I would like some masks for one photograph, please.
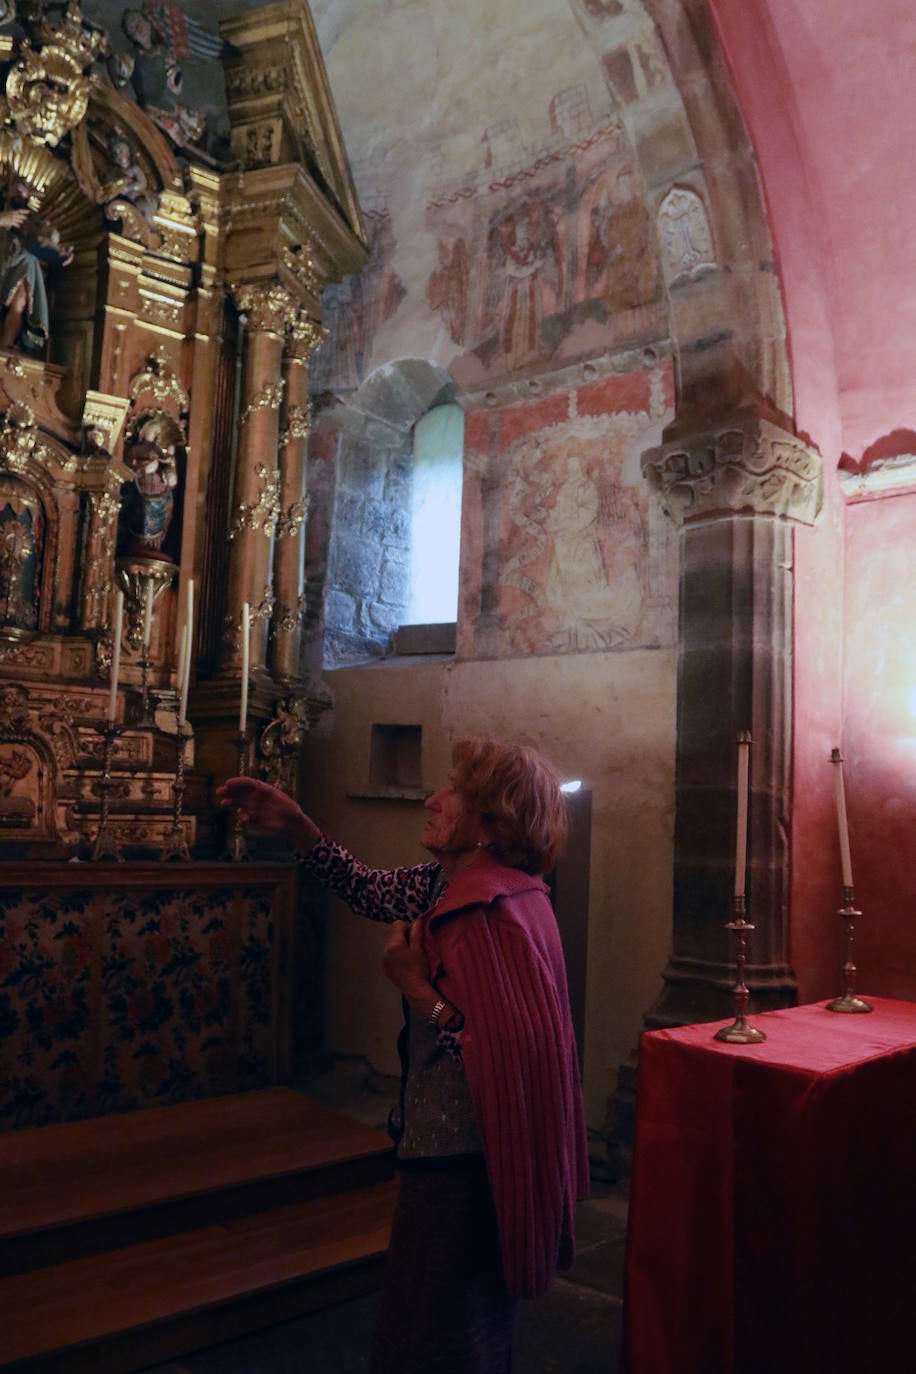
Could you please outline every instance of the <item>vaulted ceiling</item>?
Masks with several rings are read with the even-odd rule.
[[[916,6],[905,0],[740,0],[708,0],[759,167],[782,284],[793,375],[796,420],[835,462],[844,452],[857,460],[874,445],[885,454],[916,452],[916,411],[910,370],[916,361],[916,87],[911,76],[916,53]],[[479,145],[480,112],[499,90],[512,90],[515,115],[524,126],[526,101],[543,104],[542,45],[532,31],[531,7],[504,0],[454,5],[453,0],[311,0],[357,184],[378,150],[409,140],[411,128],[437,126],[456,140],[464,136]],[[693,3],[689,0],[554,0],[557,41],[588,43],[583,13],[645,13],[659,19]],[[380,42],[394,42],[403,50],[404,79],[380,92],[372,84]],[[186,0],[185,11],[211,26],[215,14],[258,6]],[[488,39],[488,13],[498,16],[498,32],[516,34],[495,49]],[[539,25],[550,24],[550,7],[539,6]],[[361,82],[339,80],[342,71],[361,72]]]

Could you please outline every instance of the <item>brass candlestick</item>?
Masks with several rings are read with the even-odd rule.
[[[843,970],[845,987],[842,995],[826,1004],[826,1009],[834,1012],[847,1013],[861,1013],[872,1012],[873,1006],[855,994],[856,966],[852,958],[855,919],[863,914],[855,908],[854,890],[853,886],[844,886],[844,906],[838,911],[845,923],[845,934],[846,952]]]
[[[233,813],[231,829],[227,841],[227,846],[224,857],[232,861],[243,861],[249,858],[245,823],[242,819],[240,812],[237,807]],[[243,777],[247,775],[248,734],[246,729],[238,736],[238,776]]]
[[[141,717],[138,725],[148,728],[154,725],[154,717],[150,710],[149,674],[152,660],[149,656],[149,645],[144,645],[140,660],[141,676]]]
[[[730,1026],[720,1028],[713,1037],[717,1040],[732,1044],[756,1044],[765,1041],[766,1037],[762,1031],[747,1024],[745,1017],[749,1001],[749,992],[744,980],[746,957],[746,937],[756,926],[745,921],[746,899],[743,894],[734,894],[733,899],[733,918],[725,928],[735,933],[736,945],[737,982],[734,991],[736,1018]]]
[[[182,818],[183,806],[186,737],[183,731],[183,725],[179,720],[177,738],[177,757],[175,778],[172,785],[174,801],[172,825],[166,837],[160,857],[160,861],[189,860],[190,856]]]
[[[115,721],[109,720],[102,726],[98,727],[103,737],[103,752],[102,775],[98,782],[101,798],[99,827],[90,857],[91,862],[106,859],[123,862],[123,858],[115,829],[109,818],[111,790],[116,786],[112,773],[114,746],[118,731]]]

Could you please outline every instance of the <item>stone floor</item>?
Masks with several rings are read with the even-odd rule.
[[[593,1198],[581,1204],[577,1226],[579,1254],[575,1265],[543,1299],[521,1303],[513,1374],[614,1374],[618,1366],[624,1245],[627,1203],[624,1188],[596,1185]],[[147,1374],[365,1374],[376,1299],[372,1295],[157,1366]]]

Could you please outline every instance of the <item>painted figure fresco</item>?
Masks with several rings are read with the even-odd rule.
[[[609,185],[604,186],[597,202],[592,205],[589,217],[589,235],[586,259],[586,284],[590,298],[601,300],[608,314],[637,307],[652,297],[656,286],[657,268],[648,213],[642,200],[633,193],[634,178],[629,168],[623,168]]]
[[[451,339],[457,344],[464,343],[468,324],[470,281],[470,267],[468,249],[464,238],[460,237],[451,244],[441,238],[438,243],[438,266],[428,280],[427,297],[430,309],[440,314],[446,325]]]
[[[437,239],[437,265],[426,281],[427,302],[445,324],[452,341],[467,351],[451,365],[456,379],[468,383],[577,355],[577,338],[590,320],[602,327],[612,343],[616,317],[646,308],[645,330],[653,334],[660,285],[655,237],[623,126],[611,111],[595,119],[583,88],[573,87],[557,94],[548,104],[551,143],[524,149],[517,131],[504,124],[487,131],[485,147],[490,164],[479,169],[476,188],[461,184],[427,203],[427,226]],[[632,338],[640,323],[631,316],[621,324],[621,337]],[[593,327],[583,340],[582,350],[594,349],[599,337]]]
[[[556,303],[562,296],[563,268],[557,227],[550,204],[544,201],[529,201],[494,219],[489,236],[489,265],[496,281],[502,284],[501,299],[498,310],[498,320],[501,351],[509,368],[514,369],[543,357],[542,326],[548,303]]]
[[[570,435],[521,445],[513,461],[504,517],[508,547],[512,552],[499,577],[503,588],[525,594],[502,602],[511,646],[517,650],[566,653],[621,647],[630,641],[638,628],[642,607],[641,563],[644,542],[641,513],[633,496],[623,487],[613,465],[608,464],[604,447],[584,438],[576,442]]]

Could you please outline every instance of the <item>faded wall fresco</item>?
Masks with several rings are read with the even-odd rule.
[[[651,501],[639,471],[638,457],[671,412],[671,373],[659,367],[650,372],[606,378],[573,391],[492,412],[474,412],[466,422],[466,459],[459,656],[550,654],[656,646],[671,641],[674,633],[671,531]]]
[[[365,272],[326,292],[323,311],[330,338],[316,359],[313,386],[343,390],[355,388],[380,357],[372,346],[411,290],[406,309],[413,315],[422,303],[436,317],[451,346],[450,370],[460,384],[472,385],[492,377],[564,362],[606,348],[656,338],[667,332],[654,232],[644,201],[641,183],[620,120],[609,112],[594,120],[582,87],[560,93],[549,105],[550,133],[541,145],[525,149],[514,123],[483,131],[481,163],[473,181],[438,190],[426,204],[425,234],[435,246],[435,263],[424,282],[403,283],[396,268],[399,247],[388,209],[367,212],[371,257]]]
[[[459,12],[441,0],[406,0],[395,7],[372,0],[374,80],[364,81],[352,16],[318,0],[313,7],[367,225],[372,257],[365,273],[326,292],[323,305],[330,338],[313,361],[312,388],[346,394],[391,358],[424,356],[446,367],[464,390],[667,337],[668,327],[656,226],[623,110],[632,99],[648,97],[669,76],[654,29],[636,0],[606,7],[533,0],[523,14],[508,0],[471,0]],[[627,77],[581,41],[583,29],[624,16]],[[402,59],[406,42],[412,53],[408,70]],[[468,92],[467,70],[474,70],[473,92]]]
[[[438,265],[427,281],[427,301],[445,323],[451,339],[465,351],[452,362],[452,373],[465,383],[586,353],[599,344],[653,335],[663,328],[664,321],[652,307],[658,295],[659,275],[652,228],[621,122],[612,114],[594,122],[581,88],[556,96],[549,109],[553,135],[520,163],[518,154],[508,159],[515,169],[494,178],[487,165],[492,156],[488,130],[484,136],[483,178],[471,195],[461,188],[429,201],[426,224],[437,236]],[[500,131],[503,144],[517,145],[517,132],[511,124]]]

